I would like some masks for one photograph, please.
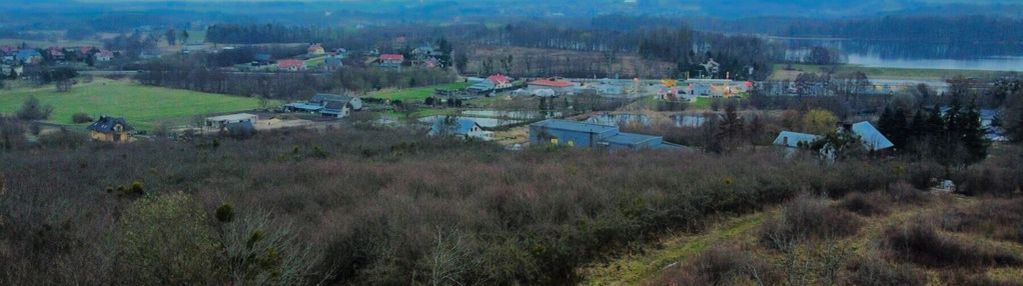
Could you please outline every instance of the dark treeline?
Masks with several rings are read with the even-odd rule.
[[[387,88],[405,88],[450,83],[456,80],[456,75],[449,71],[438,69],[430,69],[408,68],[401,71],[353,67],[345,68],[333,73],[314,73],[310,72],[290,73],[265,73],[229,72],[209,65],[210,57],[217,57],[222,55],[199,54],[184,58],[172,57],[150,62],[142,66],[136,78],[142,84],[215,93],[278,99],[304,99],[318,92],[333,92],[350,91],[361,93]]]
[[[677,24],[671,27],[643,28],[632,30],[615,30],[595,28],[583,28],[556,25],[550,22],[534,21],[515,23],[493,28],[482,25],[423,26],[408,25],[383,27],[371,27],[355,30],[326,27],[273,25],[216,25],[209,28],[206,40],[218,43],[277,43],[320,42],[332,47],[343,47],[351,49],[378,49],[382,51],[402,51],[443,38],[450,40],[457,49],[466,49],[476,45],[493,46],[504,46],[606,53],[608,57],[630,54],[637,54],[643,58],[667,61],[675,64],[674,75],[679,76],[688,73],[695,78],[703,68],[699,66],[712,58],[722,65],[718,73],[710,76],[722,78],[728,75],[740,79],[763,79],[770,73],[769,62],[780,58],[781,48],[755,37],[743,36],[729,36],[713,33],[695,32],[683,24]]]
[[[276,45],[270,46],[248,46],[238,47],[234,49],[221,50],[215,53],[199,53],[200,57],[204,57],[203,62],[207,65],[215,67],[227,67],[239,64],[249,63],[254,61],[256,55],[261,54],[269,55],[272,60],[290,58],[296,55],[300,55],[306,52],[306,46],[300,45],[290,46]]]
[[[885,40],[931,42],[979,42],[994,43],[1019,42],[1023,37],[1023,32],[1016,28],[1023,25],[1023,20],[980,16],[941,17],[935,16],[902,17],[891,16],[887,17],[814,24],[796,24],[791,27],[788,36],[820,37],[840,37],[869,40]]]

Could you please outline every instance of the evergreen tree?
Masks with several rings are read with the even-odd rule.
[[[985,137],[986,131],[982,125],[979,111],[974,100],[967,109],[963,110],[959,118],[960,120],[958,129],[960,133],[961,144],[967,153],[966,159],[963,163],[967,165],[979,162],[987,157],[988,151],[989,143]]]
[[[909,137],[909,126],[907,126],[906,117],[906,111],[901,107],[891,108],[893,107],[886,107],[880,117],[878,124],[878,129],[889,139],[890,139],[898,150],[905,148]]]
[[[725,116],[719,127],[719,129],[715,135],[715,139],[722,145],[722,151],[731,151],[737,146],[744,130],[744,123],[741,117],[737,113],[737,104],[731,100],[726,103],[725,112]]]

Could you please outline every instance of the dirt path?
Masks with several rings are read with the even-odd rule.
[[[656,277],[663,269],[676,263],[682,263],[694,256],[713,246],[725,243],[750,247],[752,252],[770,261],[780,261],[780,254],[764,250],[756,246],[756,231],[766,217],[777,215],[778,209],[725,219],[707,228],[705,232],[670,236],[662,241],[652,245],[645,252],[629,254],[609,262],[589,266],[580,270],[580,275],[584,277],[582,285],[635,285]],[[858,255],[867,255],[873,252],[885,229],[896,224],[904,223],[918,216],[936,215],[944,209],[951,207],[967,207],[977,202],[973,199],[955,196],[933,195],[929,202],[919,205],[903,205],[892,208],[885,214],[872,217],[862,217],[864,224],[857,234],[840,240],[834,241],[834,245]],[[924,270],[932,280],[939,273]]]
[[[684,234],[671,237],[653,246],[656,248],[643,253],[631,254],[608,263],[591,266],[581,270],[581,274],[586,277],[580,285],[634,285],[654,276],[666,267],[700,253],[711,246],[732,240],[756,229],[767,215],[775,212],[761,212],[723,220],[708,227],[708,231],[696,234]]]

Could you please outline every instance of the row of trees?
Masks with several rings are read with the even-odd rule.
[[[151,62],[142,67],[142,72],[135,76],[142,84],[217,93],[267,98],[288,99],[306,98],[319,91],[330,91],[347,90],[362,93],[388,88],[407,88],[455,82],[457,76],[449,70],[410,68],[398,71],[372,68],[349,67],[341,69],[331,74],[301,73],[243,73],[229,72],[197,64],[192,60],[167,59]]]
[[[889,106],[882,113],[878,122],[878,129],[891,140],[898,152],[933,159],[949,167],[961,167],[979,162],[987,157],[989,143],[985,136],[987,131],[982,127],[979,110],[974,102],[964,107],[956,96],[953,100],[946,111],[936,105],[928,110],[921,109],[911,110],[903,106]]]

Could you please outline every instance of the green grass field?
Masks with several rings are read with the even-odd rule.
[[[957,76],[985,78],[996,76],[1007,72],[993,71],[969,70],[915,69],[887,68],[874,68],[855,65],[839,65],[835,72],[841,74],[843,73],[862,72],[870,78],[909,79],[918,79],[941,80]],[[810,72],[821,73],[822,66],[815,65],[795,64],[791,65],[793,70],[786,70],[786,64],[775,64],[773,68],[771,79],[780,80],[787,79],[791,80],[801,72]]]
[[[467,88],[470,84],[463,82],[456,82],[458,83],[445,84],[415,88],[401,89],[388,89],[372,93],[367,97],[385,99],[407,101],[411,100],[416,101],[422,101],[434,94],[435,89],[460,89]]]
[[[41,103],[52,105],[55,109],[47,122],[63,124],[72,124],[71,118],[74,113],[84,112],[95,118],[105,115],[124,117],[138,129],[150,129],[159,122],[186,123],[195,115],[200,115],[250,110],[259,107],[258,99],[146,86],[126,81],[119,81],[104,79],[98,79],[92,82],[74,85],[69,93],[58,93],[52,85],[35,88],[17,88],[9,90],[0,90],[0,113],[14,114],[28,97],[35,96]]]
[[[188,31],[189,37],[187,43],[190,44],[201,44],[205,42],[207,30],[190,30]]]
[[[326,58],[326,56],[317,56],[319,57],[312,58],[305,61],[308,70],[309,69],[317,69],[323,66],[325,62]]]

